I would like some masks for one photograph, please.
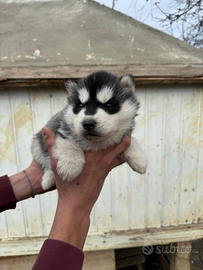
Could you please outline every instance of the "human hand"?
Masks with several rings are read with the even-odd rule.
[[[47,148],[50,154],[52,169],[54,171],[56,179],[56,186],[59,194],[57,211],[56,212],[55,218],[49,238],[65,241],[81,249],[83,248],[84,243],[89,227],[89,216],[93,206],[98,198],[102,188],[104,181],[110,170],[122,163],[117,156],[130,146],[130,136],[127,136],[124,140],[117,144],[104,150],[102,150],[95,152],[90,151],[85,153],[86,161],[83,170],[79,176],[69,183],[62,181],[58,175],[56,169],[57,165],[56,161],[52,157],[51,150],[55,140],[55,135],[48,127],[43,127],[42,131],[46,139]]]
[[[106,149],[95,152],[89,151],[85,153],[86,162],[83,169],[82,173],[75,179],[69,183],[62,181],[58,175],[56,170],[57,165],[56,161],[52,156],[52,147],[55,141],[56,136],[48,127],[44,127],[42,131],[45,135],[47,148],[50,154],[51,162],[52,169],[55,175],[56,179],[56,186],[58,191],[59,197],[59,201],[70,206],[77,211],[80,211],[84,213],[90,214],[91,210],[99,195],[103,185],[105,179],[109,172],[115,167],[123,163],[118,157],[130,144],[131,137],[127,136],[124,140],[117,144],[113,146]]]

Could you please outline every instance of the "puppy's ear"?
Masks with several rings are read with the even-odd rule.
[[[120,78],[121,85],[124,87],[132,89],[134,92],[135,90],[135,83],[133,75],[129,74],[127,74],[125,75]]]
[[[67,81],[65,84],[66,90],[70,93],[74,91],[77,85],[77,83],[73,81],[69,80],[71,81]]]

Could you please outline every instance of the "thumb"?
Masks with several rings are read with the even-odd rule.
[[[53,144],[54,146],[56,136],[54,132],[47,127],[43,127],[42,130],[42,132],[44,136],[45,137],[47,150],[48,150],[50,155],[51,155],[51,151]]]

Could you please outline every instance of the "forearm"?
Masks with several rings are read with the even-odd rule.
[[[59,200],[54,220],[50,234],[48,238],[51,239],[59,240],[70,244],[76,247],[81,250],[83,250],[84,245],[87,234],[89,229],[90,221],[89,214],[87,214],[83,212],[74,210],[67,204]]]
[[[14,192],[17,202],[31,197],[32,195],[32,193],[30,185],[26,176],[24,172],[23,171],[9,177],[10,182]],[[25,170],[30,180],[32,187],[34,191],[35,195],[40,194],[43,192],[41,185],[41,180],[43,175],[43,171],[42,169],[34,170],[33,168],[33,164]]]

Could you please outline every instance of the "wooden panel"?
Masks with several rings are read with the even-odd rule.
[[[164,94],[164,122],[162,127],[163,131],[163,140],[164,144],[163,155],[163,173],[162,180],[163,178],[162,201],[162,225],[167,226],[173,225],[177,225],[177,213],[179,186],[179,180],[180,158],[180,153],[181,129],[180,131],[181,123],[181,89],[175,90],[171,87],[166,87]]]
[[[180,171],[180,180],[179,201],[179,224],[190,223],[194,223],[194,211],[193,206],[195,202],[195,194],[197,174],[197,152],[198,124],[199,120],[198,118],[199,110],[200,90],[193,88],[191,89],[186,89],[182,90],[182,116],[181,123],[182,127],[181,153],[180,160],[181,164]]]
[[[113,196],[112,198],[113,191],[112,187],[114,179],[112,173],[110,173],[107,177],[104,183],[104,185],[102,191],[94,208],[92,213],[92,217],[91,222],[93,222],[90,232],[96,232],[109,231],[109,228],[112,228],[112,224],[113,220],[112,216],[113,212]]]
[[[52,106],[52,111],[53,115],[60,111],[60,110],[64,108],[67,102],[67,98],[68,94],[67,89],[66,91],[65,86],[61,87],[54,87],[50,88],[51,90],[50,94]],[[37,92],[36,93],[37,95]]]
[[[75,65],[67,66],[43,66],[35,67],[31,66],[27,67],[0,67],[0,87],[8,87],[20,85],[28,86],[53,85],[53,84],[60,85],[64,84],[64,81],[61,79],[79,79],[85,77],[91,73],[102,70],[108,71],[120,76],[124,74],[131,74],[134,76],[136,83],[141,84],[155,84],[159,83],[164,84],[171,83],[169,84],[178,83],[202,83],[203,79],[203,69],[202,65],[129,65],[99,65],[73,66]]]
[[[198,116],[199,122],[198,129],[199,133],[197,145],[197,157],[198,161],[197,168],[197,177],[196,194],[195,217],[195,222],[203,222],[203,180],[202,182],[203,176],[203,168],[202,164],[203,160],[203,92],[201,88],[199,87],[200,94],[199,107],[199,112]]]
[[[154,87],[147,89],[146,97],[146,108],[147,120],[146,124],[147,128],[147,153],[149,160],[146,179],[147,183],[146,198],[147,202],[146,209],[146,227],[158,227],[161,225],[162,203],[163,167],[163,129],[162,129],[164,117],[164,97],[163,92],[160,88],[158,89]]]
[[[129,215],[128,211],[129,199],[128,201],[129,195],[129,181],[127,171],[128,171],[127,164],[122,164],[124,165],[120,166],[112,171],[112,180],[113,178],[112,185],[112,195],[111,193],[112,199],[112,204],[113,214],[112,212],[113,220],[112,229],[115,230],[121,230],[129,227],[128,222],[128,215]]]
[[[66,79],[11,79],[0,81],[0,88],[5,90],[12,87],[37,87],[50,86],[50,87],[54,86],[63,87],[66,81],[70,79],[69,77],[66,77]],[[176,84],[185,85],[200,84],[203,82],[203,78],[199,77],[195,78],[194,77],[190,78],[186,78],[182,77],[181,78],[167,77],[136,77],[135,75],[134,80],[137,85],[154,85],[152,84],[159,85]],[[116,75],[122,75],[127,72],[123,69],[123,73]],[[71,78],[76,81],[77,81],[77,78]],[[90,72],[95,72],[95,67],[94,69]],[[114,72],[113,68],[110,72]],[[79,77],[80,80],[83,77]],[[106,66],[104,69],[107,70]]]
[[[104,185],[102,193],[91,214],[91,221],[90,234],[87,241],[86,249],[107,249],[122,246],[126,247],[140,244],[148,240],[158,244],[162,241],[175,241],[175,237],[168,232],[159,236],[158,233],[142,234],[142,241],[136,233],[132,240],[127,239],[127,232],[136,229],[139,233],[139,229],[165,226],[187,224],[202,222],[203,218],[202,206],[203,188],[202,180],[203,172],[202,168],[203,154],[203,102],[202,87],[190,86],[186,89],[180,86],[174,86],[162,87],[157,85],[153,87],[149,86],[137,86],[137,94],[141,102],[141,106],[137,120],[137,125],[134,135],[146,150],[149,161],[146,177],[133,172],[126,164],[111,172]],[[47,88],[15,89],[0,92],[0,145],[2,150],[0,154],[0,171],[1,175],[8,173],[12,174],[27,167],[32,160],[30,149],[32,134],[43,127],[52,115],[62,109],[66,102],[67,92],[62,88]],[[0,237],[5,241],[12,238],[39,237],[48,235],[52,223],[57,201],[57,191],[18,203],[16,210],[10,210],[5,213],[0,214],[0,220],[1,228]],[[18,241],[10,253],[14,254],[29,253],[38,248],[40,243],[30,242],[28,249],[22,250],[24,246],[19,247]],[[181,231],[175,234],[181,241],[182,237],[187,240],[193,237],[191,232],[184,231],[181,236]],[[0,244],[3,253],[10,252],[8,245]],[[197,233],[194,237],[203,237],[199,228]],[[108,233],[115,230],[118,238]],[[123,229],[123,235],[119,233]]]
[[[1,122],[0,129],[0,175],[4,175],[6,174],[11,175],[17,172],[17,163],[14,138],[13,123],[11,115],[10,96],[9,92],[0,92],[0,124]],[[9,237],[10,233],[8,226],[8,222],[7,217],[11,211],[10,211],[0,214],[0,222],[1,226],[0,234],[0,238]],[[19,206],[18,213],[19,223],[21,218],[22,221],[23,219],[22,214],[22,210]]]
[[[20,171],[24,169],[30,165],[32,158],[30,150],[31,142],[31,138],[33,134],[33,124],[32,122],[34,117],[33,110],[32,112],[30,89],[22,89],[22,91],[17,92],[12,89],[12,96],[11,94],[13,111],[14,127],[16,140],[16,144],[17,154],[19,162],[18,171]],[[34,201],[32,198],[20,203],[23,208],[24,220],[25,232],[26,236],[35,236],[42,235],[42,225],[40,213],[40,204],[38,196]],[[19,225],[15,229],[16,231],[19,230]],[[16,220],[17,223],[17,217]]]
[[[32,90],[31,99],[34,118],[33,116],[33,123],[34,133],[35,133],[42,129],[42,127],[46,125],[47,121],[50,119],[53,114],[52,98],[52,92],[50,88],[44,88],[40,89],[34,89]],[[52,192],[47,193],[40,196],[39,199],[41,210],[38,214],[41,220],[43,228],[41,235],[45,235],[45,236],[49,234],[50,230],[53,220],[56,207],[56,203],[57,199],[56,195],[56,191],[52,191]]]
[[[18,92],[17,93],[13,88],[10,92],[10,112],[8,111],[9,116],[12,122],[13,131],[15,148],[16,162],[15,173],[28,166],[29,166],[30,158],[31,156],[28,150],[30,147],[29,142],[30,135],[32,131],[32,125],[31,123],[32,119],[29,101],[29,94],[27,89],[23,89]],[[28,236],[28,231],[29,223],[26,212],[26,207],[25,202],[20,202],[17,206],[16,210],[13,210],[6,212],[7,218],[7,224],[9,233],[9,237],[23,237]],[[8,170],[7,173],[9,172],[9,168]]]
[[[141,247],[147,243],[153,245],[163,245],[173,243],[186,241],[190,241],[203,238],[202,224],[196,225],[187,225],[168,227],[156,229],[141,229],[122,231],[111,231],[107,233],[97,233],[89,234],[86,240],[84,250],[87,251],[101,250],[114,249],[126,248],[131,247]],[[2,241],[0,247],[0,256],[13,256],[28,255],[38,254],[41,247],[46,238],[39,238],[41,237],[34,238],[33,236],[32,240],[29,238],[13,239],[9,241]]]
[[[177,250],[180,251],[180,250],[184,252],[176,252],[172,254],[172,257],[170,266],[170,270],[182,270],[182,269],[186,270],[190,270],[191,268],[190,261],[190,257],[192,245],[192,242],[179,242],[181,243],[177,243]]]

